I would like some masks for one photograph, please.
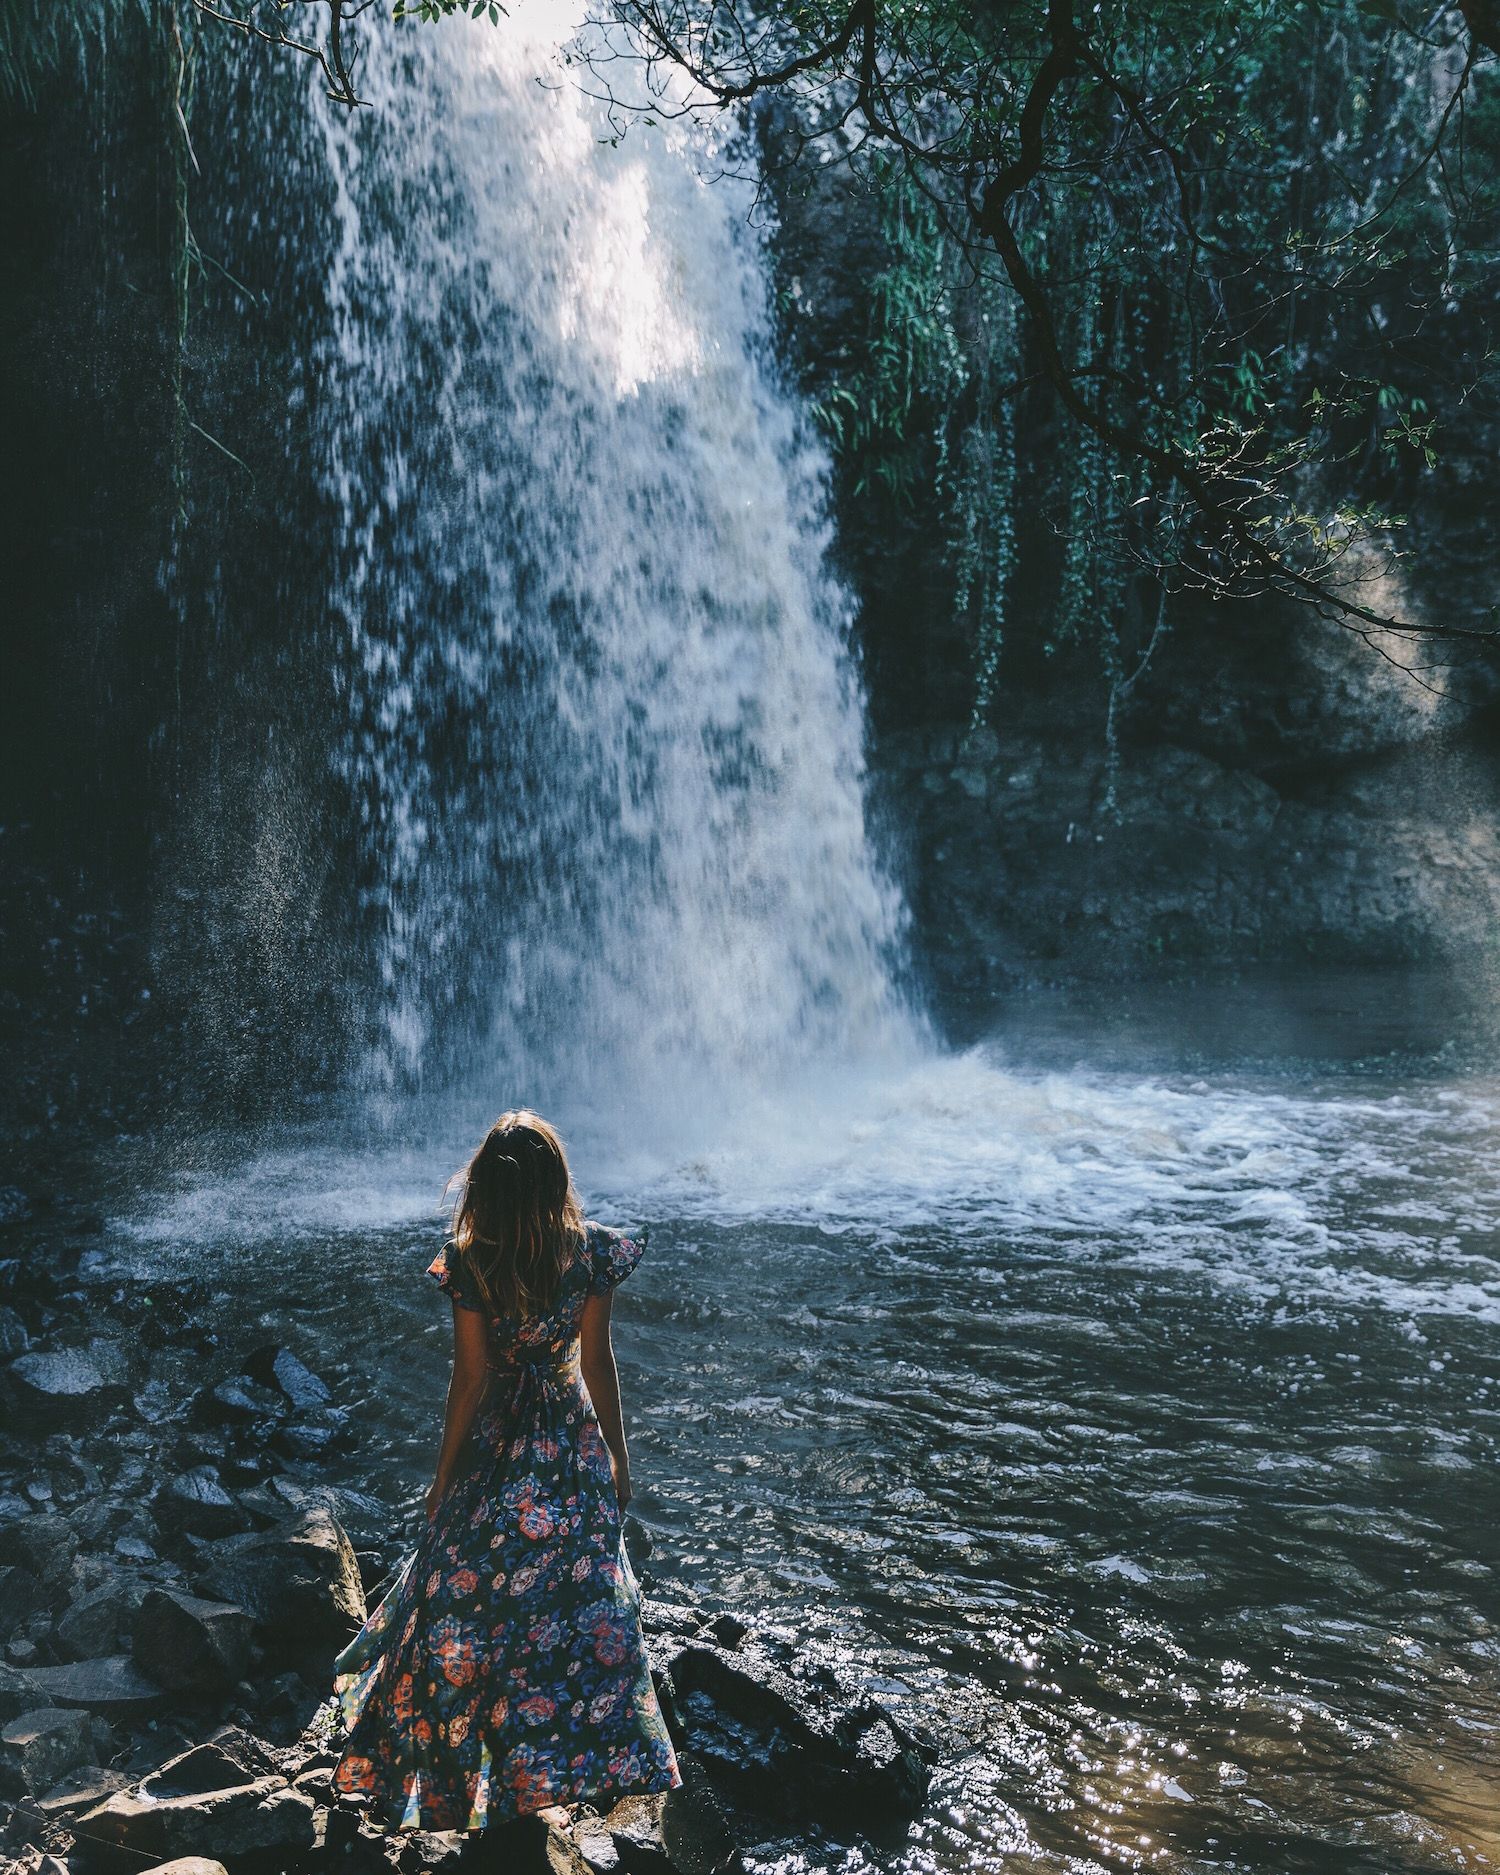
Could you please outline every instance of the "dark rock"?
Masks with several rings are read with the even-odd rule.
[[[66,1773],[93,1763],[95,1755],[88,1715],[83,1711],[45,1708],[24,1713],[0,1729],[0,1774],[11,1793],[33,1796],[54,1786]]]
[[[112,1402],[116,1391],[88,1356],[76,1350],[31,1351],[13,1360],[6,1371],[19,1411],[35,1421],[84,1423],[103,1413]]]
[[[18,1636],[11,1639],[6,1646],[6,1659],[9,1664],[21,1668],[26,1668],[36,1664],[40,1658],[40,1651],[36,1643],[27,1636]]]
[[[11,1225],[29,1220],[33,1215],[33,1205],[25,1191],[19,1185],[0,1186],[0,1225]]]
[[[35,1808],[51,1820],[64,1819],[93,1807],[118,1791],[128,1787],[130,1780],[123,1774],[112,1769],[91,1765],[84,1765],[70,1772],[35,1800]]]
[[[255,1351],[245,1362],[245,1372],[254,1380],[268,1387],[277,1388],[296,1411],[311,1411],[330,1405],[333,1398],[331,1390],[323,1380],[313,1373],[290,1350],[266,1347]]]
[[[118,1652],[122,1639],[130,1630],[144,1592],[143,1585],[131,1577],[114,1577],[75,1600],[57,1624],[55,1642],[66,1660],[84,1660]]]
[[[317,1507],[265,1531],[212,1544],[193,1583],[202,1594],[246,1608],[268,1639],[307,1648],[343,1644],[365,1619],[365,1601],[357,1561],[347,1535],[328,1511]]]
[[[297,1422],[279,1427],[274,1434],[271,1442],[275,1450],[292,1459],[316,1459],[325,1454],[335,1440],[337,1429],[326,1423]]]
[[[463,1851],[463,1846],[458,1837],[417,1830],[402,1833],[395,1863],[402,1875],[420,1875],[421,1871],[437,1869],[445,1864],[456,1864]]]
[[[30,1339],[21,1316],[12,1307],[0,1307],[0,1358],[13,1358],[26,1352],[30,1344]]]
[[[172,1535],[184,1534],[206,1538],[216,1538],[244,1530],[251,1520],[225,1489],[212,1465],[200,1465],[170,1479],[160,1487],[151,1500],[152,1513],[161,1529]]]
[[[55,1514],[34,1513],[0,1526],[0,1563],[22,1568],[39,1582],[55,1601],[65,1592],[68,1572],[78,1548],[78,1537],[67,1520]]]
[[[252,1424],[280,1421],[290,1410],[286,1397],[277,1389],[265,1386],[245,1376],[235,1376],[198,1395],[197,1409],[201,1414],[234,1424]]]
[[[114,1656],[59,1666],[0,1670],[0,1707],[13,1715],[44,1706],[81,1708],[106,1714],[146,1712],[164,1703],[165,1693],[126,1656]]]
[[[163,1685],[174,1690],[207,1691],[232,1685],[242,1677],[249,1663],[252,1634],[251,1617],[235,1605],[203,1600],[172,1590],[153,1588],[143,1596],[135,1622],[133,1648],[135,1659]]]
[[[75,1830],[92,1844],[127,1850],[133,1866],[141,1856],[154,1855],[164,1859],[221,1855],[233,1860],[267,1851],[302,1852],[314,1846],[314,1803],[276,1774],[253,1777],[218,1744],[198,1745],[159,1768],[133,1789],[118,1793],[78,1818]]]
[[[744,1866],[722,1807],[697,1760],[687,1752],[677,1755],[684,1784],[664,1794],[659,1824],[662,1849],[675,1875],[738,1875]],[[622,1852],[623,1875],[633,1875],[633,1870]]]
[[[114,1337],[96,1336],[90,1338],[87,1349],[88,1359],[101,1375],[106,1385],[123,1389],[130,1379],[132,1367],[129,1351],[121,1340]]]
[[[18,1627],[46,1605],[40,1583],[28,1570],[12,1565],[0,1565],[0,1639],[9,1639]]]
[[[732,1651],[737,1648],[750,1630],[748,1624],[732,1614],[726,1612],[715,1615],[701,1630],[703,1636]]]
[[[826,1825],[863,1831],[906,1820],[917,1813],[926,1794],[935,1754],[909,1735],[887,1712],[868,1699],[847,1707],[809,1693],[760,1650],[737,1654],[698,1641],[682,1646],[670,1658],[663,1680],[664,1706],[709,1770],[751,1802],[775,1809],[797,1808]]]

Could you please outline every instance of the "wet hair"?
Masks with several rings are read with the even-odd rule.
[[[454,1206],[450,1246],[460,1274],[470,1280],[494,1315],[544,1313],[556,1299],[566,1267],[581,1251],[586,1228],[581,1203],[574,1189],[562,1139],[553,1126],[527,1108],[502,1112],[465,1168],[449,1184],[461,1186]]]

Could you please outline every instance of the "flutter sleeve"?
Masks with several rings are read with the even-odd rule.
[[[483,1305],[471,1283],[452,1262],[449,1249],[445,1245],[425,1271],[457,1305],[475,1312],[485,1312]]]
[[[646,1227],[632,1237],[609,1227],[596,1225],[593,1234],[592,1253],[593,1267],[589,1287],[590,1294],[603,1294],[613,1289],[635,1269],[647,1245],[649,1231]]]

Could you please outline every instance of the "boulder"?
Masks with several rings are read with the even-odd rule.
[[[330,1405],[333,1398],[331,1389],[289,1350],[263,1346],[254,1352],[245,1362],[245,1371],[250,1378],[264,1386],[276,1388],[296,1411],[311,1411]]]
[[[94,1762],[95,1754],[88,1713],[49,1707],[25,1713],[0,1728],[0,1775],[10,1793],[34,1796],[53,1787],[67,1773]]]
[[[169,1862],[157,1864],[153,1869],[143,1871],[141,1875],[229,1875],[223,1863],[206,1857],[193,1855],[175,1858]]]
[[[300,1853],[314,1846],[314,1805],[311,1798],[294,1790],[277,1774],[253,1776],[218,1744],[199,1745],[166,1763],[130,1790],[120,1792],[83,1814],[74,1825],[78,1836],[102,1848],[113,1847],[126,1852],[133,1867],[146,1855],[162,1859],[224,1856],[231,1860],[270,1851]]]
[[[798,1809],[833,1828],[848,1826],[858,1831],[904,1821],[919,1813],[936,1753],[910,1735],[889,1713],[867,1697],[847,1706],[818,1696],[797,1682],[759,1648],[743,1646],[737,1653],[697,1640],[680,1647],[668,1659],[661,1691],[675,1733],[680,1726],[691,1748],[726,1786],[743,1794],[747,1801],[778,1810]]]
[[[312,1508],[265,1531],[218,1542],[208,1548],[193,1585],[201,1594],[248,1609],[267,1639],[308,1649],[344,1643],[366,1618],[365,1600],[356,1557],[345,1531],[326,1509]]]
[[[739,1875],[744,1866],[722,1808],[699,1763],[685,1751],[677,1756],[684,1783],[661,1798],[658,1825],[661,1850],[676,1875]],[[621,1857],[622,1875],[635,1875],[636,1863],[632,1862],[629,1842],[618,1834],[614,1838]],[[614,1831],[617,1811],[609,1815],[608,1826]]]
[[[49,1819],[63,1820],[95,1806],[118,1791],[127,1787],[130,1781],[125,1775],[115,1770],[89,1764],[81,1766],[65,1775],[59,1782],[35,1799],[34,1807]]]
[[[144,1586],[131,1577],[121,1576],[113,1578],[75,1599],[58,1623],[55,1632],[58,1649],[67,1660],[84,1660],[118,1652],[122,1637],[128,1634],[144,1593]]]
[[[228,1494],[212,1466],[204,1464],[170,1478],[160,1487],[151,1500],[152,1513],[159,1527],[170,1535],[187,1535],[204,1538],[220,1537],[244,1530],[250,1521],[242,1507]]]
[[[66,1519],[56,1514],[37,1512],[0,1525],[0,1563],[23,1569],[40,1583],[54,1600],[61,1598],[72,1561],[78,1550],[78,1536]]]
[[[223,1381],[197,1396],[196,1408],[201,1416],[231,1424],[251,1425],[282,1420],[290,1410],[288,1400],[279,1389],[265,1386],[242,1374]]]
[[[223,1863],[206,1857],[193,1855],[175,1858],[169,1862],[157,1864],[154,1868],[142,1872],[142,1875],[229,1875]]]
[[[16,1629],[46,1605],[40,1582],[28,1570],[12,1565],[0,1565],[0,1640],[9,1639]]]
[[[143,1674],[129,1656],[113,1656],[59,1666],[0,1669],[0,1709],[13,1716],[42,1707],[78,1708],[111,1716],[147,1713],[164,1702],[163,1688]]]
[[[173,1690],[210,1691],[234,1685],[243,1676],[249,1662],[252,1634],[252,1618],[239,1606],[196,1598],[175,1590],[152,1588],[143,1595],[136,1618],[132,1646],[135,1659],[163,1685]]]
[[[110,1406],[119,1390],[109,1384],[91,1357],[77,1350],[62,1349],[49,1352],[31,1351],[12,1360],[6,1372],[19,1410],[32,1422],[51,1425],[87,1423]]]

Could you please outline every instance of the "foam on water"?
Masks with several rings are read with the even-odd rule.
[[[1280,1093],[1248,1082],[1026,1070],[979,1046],[866,1076],[818,1066],[803,1079],[723,1108],[676,1137],[636,1127],[632,1115],[559,1115],[592,1205],[629,1220],[664,1218],[742,1228],[777,1224],[913,1247],[944,1237],[993,1241],[997,1267],[1011,1256],[1110,1258],[1262,1299],[1500,1321],[1500,1170],[1493,1150],[1500,1100],[1493,1085],[1373,1097],[1330,1089]],[[488,1117],[478,1109],[434,1125],[431,1111],[409,1111],[400,1146],[299,1141],[250,1161],[228,1189],[220,1175],[183,1175],[174,1193],[129,1220],[129,1234],[158,1248],[436,1225],[442,1187]]]

